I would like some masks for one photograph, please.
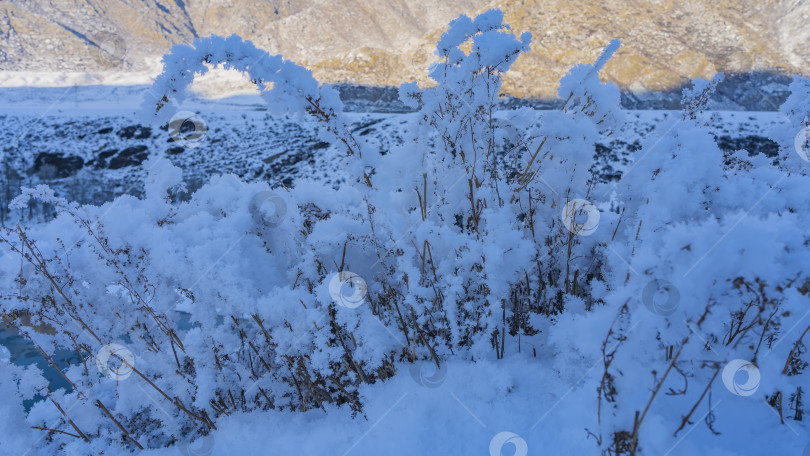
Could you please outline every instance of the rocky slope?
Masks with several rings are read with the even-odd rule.
[[[756,2],[733,0],[603,0],[450,0],[439,2],[424,0],[374,0],[363,2],[340,0],[253,1],[245,0],[25,0],[0,3],[0,69],[18,71],[158,71],[157,60],[174,43],[189,43],[195,36],[240,34],[273,53],[277,53],[310,67],[322,82],[349,82],[368,85],[395,85],[413,78],[425,82],[433,46],[448,22],[462,12],[471,15],[490,7],[500,7],[515,30],[533,32],[533,50],[521,58],[507,78],[505,89],[511,96],[541,98],[553,96],[560,76],[575,63],[593,60],[603,45],[615,37],[625,44],[601,74],[634,94],[677,89],[693,77],[707,77],[718,71],[736,73],[767,72],[789,74],[810,73],[810,28],[806,27],[810,11],[808,0],[764,0]]]

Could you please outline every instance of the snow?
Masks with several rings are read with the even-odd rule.
[[[567,368],[565,374],[566,384],[560,382],[561,374],[542,367],[542,362],[528,355],[509,357],[494,363],[448,363],[445,380],[436,388],[419,386],[405,371],[381,385],[368,386],[366,419],[353,419],[349,411],[337,407],[294,414],[269,411],[224,418],[221,429],[211,437],[192,445],[206,445],[213,454],[291,454],[314,455],[442,454],[455,455],[488,454],[491,443],[500,432],[511,432],[525,442],[529,454],[596,454],[594,440],[586,432],[582,418],[594,405],[592,385],[601,374],[598,368],[588,371],[598,360]],[[643,448],[645,453],[678,456],[706,453],[732,455],[751,454],[751,434],[769,434],[767,451],[772,454],[801,454],[807,443],[776,420],[762,423],[745,417],[771,414],[764,403],[733,396],[723,389],[714,398],[717,414],[737,415],[736,419],[718,420],[717,430],[723,433],[721,437],[713,436],[702,422],[687,427],[688,436],[673,447],[657,445]],[[671,434],[672,428],[664,422],[657,422],[649,433]],[[147,455],[174,455],[178,450],[171,448],[142,452]],[[503,445],[500,455],[515,454],[512,445]]]
[[[164,58],[165,68],[148,91],[139,112],[156,132],[169,121],[168,131],[148,140],[186,142],[189,127],[203,139],[189,151],[243,157],[237,143],[212,143],[217,130],[239,123],[272,127],[295,121],[331,144],[318,158],[328,177],[306,168],[292,186],[220,171],[198,188],[186,188],[195,162],[176,162],[154,153],[139,167],[144,191],[90,204],[73,203],[59,190],[34,180],[9,205],[20,214],[35,200],[56,215],[0,231],[5,254],[0,258],[0,309],[46,357],[75,353],[54,359],[65,385],[53,382],[54,366],[14,362],[14,353],[0,357],[1,422],[14,437],[0,440],[0,453],[81,454],[139,452],[143,454],[487,454],[801,454],[810,437],[801,398],[809,373],[802,333],[809,323],[806,216],[807,162],[796,149],[796,138],[808,126],[807,80],[797,77],[781,114],[722,114],[707,112],[707,99],[719,80],[697,81],[684,94],[684,112],[638,113],[621,110],[618,87],[600,81],[598,72],[620,46],[612,40],[594,63],[574,66],[559,83],[563,110],[497,110],[502,75],[531,42],[530,34],[514,35],[497,9],[453,21],[435,49],[442,61],[430,70],[436,87],[401,86],[400,98],[419,113],[377,118],[394,137],[385,146],[351,126],[369,118],[348,116],[332,87],[319,86],[307,69],[258,49],[236,36],[200,38],[191,46],[177,46]],[[274,119],[201,109],[186,112],[191,81],[218,65],[249,75]],[[771,156],[722,149],[715,138],[724,129],[761,130],[769,124],[778,150]],[[607,140],[638,144],[609,159],[617,177],[601,179],[594,149]],[[32,157],[17,153],[15,160],[28,164]]]

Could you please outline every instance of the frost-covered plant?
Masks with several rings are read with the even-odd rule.
[[[495,107],[501,84],[500,76],[527,46],[530,37],[525,33],[519,40],[506,32],[498,12],[489,12],[472,21],[461,17],[441,39],[436,52],[444,60],[430,72],[438,87],[417,92],[413,84],[402,86],[401,98],[422,104],[417,125],[412,128],[414,154],[422,159],[403,172],[402,179],[409,179],[419,198],[420,212],[415,213],[407,225],[416,235],[412,241],[417,255],[432,254],[430,270],[419,272],[421,289],[411,286],[410,307],[436,308],[422,303],[448,302],[440,316],[424,316],[424,321],[445,322],[432,331],[449,334],[450,346],[473,346],[479,338],[477,353],[482,354],[492,344],[502,357],[506,334],[535,333],[530,315],[554,313],[563,309],[563,296],[577,296],[577,279],[569,260],[577,254],[571,250],[561,251],[581,240],[560,224],[560,211],[570,199],[587,196],[592,146],[610,108],[618,106],[618,90],[600,84],[596,73],[619,44],[612,44],[595,65],[577,67],[562,81],[560,92],[567,97],[563,111],[546,114],[541,125],[534,125],[534,116],[527,110],[497,114]],[[606,90],[611,96],[595,101]],[[462,48],[471,41],[468,52]]]
[[[601,359],[602,375],[591,383],[596,413],[581,420],[606,454],[663,453],[670,441],[642,424],[679,423],[674,432],[695,421],[724,365],[736,358],[749,360],[770,374],[762,389],[784,418],[790,403],[801,416],[800,381],[806,380],[801,317],[810,287],[795,252],[806,252],[806,217],[799,211],[805,175],[786,159],[776,165],[741,152],[726,158],[697,120],[716,82],[699,82],[686,95],[684,116],[663,125],[616,187],[596,182],[591,173],[595,143],[623,122],[618,87],[600,82],[598,73],[620,44],[612,41],[594,64],[576,65],[560,82],[562,109],[537,116],[532,110],[496,110],[502,75],[529,46],[531,35],[515,36],[496,10],[454,20],[436,46],[441,62],[430,69],[436,87],[401,86],[400,99],[419,109],[400,146],[382,152],[353,137],[334,89],[319,86],[309,71],[234,37],[197,39],[192,46],[175,46],[144,107],[145,116],[161,124],[168,120],[194,77],[217,65],[244,72],[258,86],[272,113],[312,118],[322,126],[321,134],[344,153],[345,183],[335,188],[302,178],[293,188],[272,188],[264,183],[245,183],[232,176],[216,177],[183,202],[174,197],[183,190],[182,171],[155,157],[149,163],[145,198],[122,197],[98,207],[69,203],[44,186],[24,190],[13,206],[21,209],[34,197],[58,211],[52,223],[2,230],[0,240],[10,252],[0,260],[0,312],[37,346],[70,388],[52,391],[34,369],[4,370],[0,390],[35,403],[25,417],[29,425],[48,434],[42,451],[97,452],[114,442],[128,449],[174,445],[216,429],[218,417],[247,411],[273,409],[302,411],[334,404],[363,414],[359,385],[388,379],[405,363],[426,358],[440,366],[447,358],[498,359],[522,350],[524,340],[551,353],[560,373],[585,358]],[[66,349],[76,353],[75,363],[60,366],[53,354]],[[806,124],[806,112],[794,114],[793,129]],[[781,238],[767,237],[775,225],[780,226]],[[801,104],[792,99],[788,112],[798,112]],[[698,388],[675,385],[676,376]],[[662,307],[655,293],[671,298]],[[13,417],[24,413],[15,401]]]
[[[807,361],[802,359],[807,341],[808,274],[802,258],[808,254],[808,237],[800,227],[807,226],[806,197],[799,189],[809,185],[800,160],[784,156],[776,167],[768,157],[741,151],[726,157],[701,123],[701,111],[722,74],[713,81],[694,81],[694,87],[684,91],[684,115],[662,123],[617,185],[605,191],[615,191],[622,218],[609,246],[616,253],[616,263],[606,265],[611,287],[605,306],[582,318],[570,313],[558,323],[552,338],[571,353],[589,353],[602,359],[602,374],[597,383],[597,420],[588,430],[606,454],[666,453],[674,445],[669,436],[680,437],[701,420],[716,435],[715,421],[757,419],[765,402],[774,407],[779,420],[802,419],[802,385],[807,385]],[[594,329],[597,324],[605,336],[601,344],[569,337],[580,328]]]
[[[169,121],[173,113],[172,104],[182,103],[185,98],[186,90],[196,76],[204,75],[215,66],[244,72],[257,87],[266,103],[269,114],[299,116],[306,113],[320,121],[322,138],[329,141],[342,143],[349,154],[360,153],[358,146],[340,115],[343,109],[338,93],[328,85],[320,88],[311,71],[285,59],[280,55],[272,56],[236,35],[226,38],[216,36],[195,39],[193,46],[177,45],[163,58],[164,72],[156,78],[151,93],[162,94],[156,101],[151,95],[144,100],[142,110],[147,120],[161,124]]]
[[[46,186],[24,191],[14,205],[22,208],[32,197],[53,205],[59,216],[47,225],[7,230],[1,238],[23,263],[3,262],[3,313],[50,358],[57,349],[74,350],[81,362],[70,366],[53,365],[71,386],[71,391],[36,391],[49,400],[37,402],[27,416],[30,424],[48,430],[55,445],[100,445],[115,439],[128,448],[169,445],[195,432],[215,429],[217,416],[248,410],[272,408],[303,410],[330,402],[362,410],[356,386],[392,376],[400,362],[428,356],[439,364],[452,353],[502,357],[512,336],[536,334],[531,318],[561,312],[569,298],[584,296],[595,273],[586,271],[585,259],[597,258],[595,239],[582,246],[573,223],[566,231],[559,216],[569,199],[588,196],[591,151],[600,130],[608,127],[618,105],[618,90],[601,84],[596,74],[618,44],[612,44],[595,66],[578,66],[563,80],[561,91],[567,92],[566,107],[533,126],[529,111],[495,112],[503,74],[529,45],[530,35],[513,36],[499,11],[489,11],[472,20],[464,16],[451,23],[436,49],[443,62],[430,70],[438,86],[420,91],[414,84],[402,86],[402,99],[422,105],[405,145],[385,154],[353,139],[334,89],[319,86],[309,71],[259,50],[237,37],[197,39],[192,46],[177,46],[164,58],[165,68],[151,92],[162,95],[144,103],[144,114],[161,124],[169,119],[194,76],[218,65],[244,72],[256,83],[273,113],[314,117],[323,127],[323,136],[345,150],[348,184],[336,190],[302,180],[292,189],[272,189],[263,184],[244,184],[229,176],[214,179],[184,202],[171,203],[171,195],[183,189],[180,171],[159,160],[152,160],[144,200],[124,196],[101,207],[79,206],[56,197]],[[356,285],[369,305],[355,308],[334,297],[333,283]],[[50,331],[35,332],[23,324],[24,315]]]

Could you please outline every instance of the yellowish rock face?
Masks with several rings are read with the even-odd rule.
[[[271,52],[309,66],[320,81],[394,86],[414,79],[429,85],[427,70],[435,44],[448,22],[462,13],[472,16],[490,7],[500,7],[515,32],[530,31],[533,36],[532,50],[521,57],[505,79],[504,92],[521,97],[546,97],[554,94],[560,77],[575,63],[592,61],[610,39],[619,38],[623,45],[602,73],[602,77],[635,92],[672,89],[695,77],[709,77],[717,71],[738,72],[771,70],[788,74],[810,74],[810,27],[810,3],[787,0],[742,1],[738,0],[501,0],[390,0],[350,1],[346,0],[246,1],[208,1],[164,2],[160,7],[133,0],[108,0],[102,8],[90,8],[85,0],[36,0],[0,5],[0,69],[36,71],[92,71],[98,69],[98,47],[91,41],[101,30],[119,34],[126,44],[123,70],[152,71],[156,57],[168,51],[172,43],[190,43],[195,36],[239,34]]]

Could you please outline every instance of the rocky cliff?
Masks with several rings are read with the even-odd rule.
[[[553,97],[560,76],[576,62],[591,61],[611,38],[621,38],[623,46],[601,75],[634,95],[676,89],[694,77],[708,77],[718,71],[751,74],[810,74],[810,26],[810,0],[731,1],[727,0],[444,0],[440,2],[424,0],[353,1],[341,0],[250,1],[244,0],[24,0],[17,2],[0,2],[0,69],[16,71],[70,71],[93,72],[128,71],[156,72],[158,58],[175,43],[188,43],[196,36],[239,34],[264,48],[310,67],[321,82],[346,82],[368,85],[395,85],[415,79],[425,82],[434,44],[448,22],[461,13],[472,15],[491,7],[500,7],[515,30],[533,33],[532,51],[521,57],[506,79],[505,89],[510,95],[526,98]]]

